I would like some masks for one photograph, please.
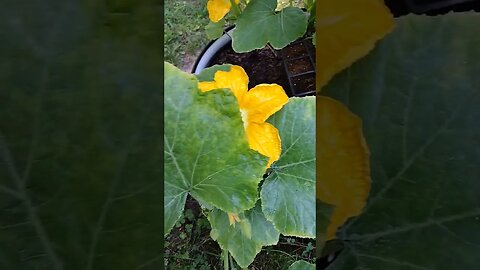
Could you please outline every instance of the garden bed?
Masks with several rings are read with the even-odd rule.
[[[210,236],[211,227],[198,202],[189,195],[186,202],[185,211],[182,217],[165,240],[165,263],[166,269],[183,269],[187,268],[194,269],[223,269],[223,263],[221,257],[221,250],[217,242],[213,240]],[[311,239],[294,237],[288,237],[281,235],[277,245],[265,247],[257,256],[249,269],[287,269],[289,265],[296,261],[301,259],[309,261],[313,263],[315,260],[315,240]]]

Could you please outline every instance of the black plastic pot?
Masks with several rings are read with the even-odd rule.
[[[315,94],[315,49],[310,38],[302,38],[293,42],[284,48],[271,53],[271,55],[275,55],[276,62],[280,64],[277,68],[280,68],[285,75],[281,77],[281,82],[272,78],[273,82],[283,86],[288,96],[306,96]],[[193,66],[192,73],[199,74],[202,70],[215,64],[218,56],[225,50],[232,52],[231,45],[232,40],[231,36],[233,28],[225,29],[224,35],[218,39],[209,43],[204,49]],[[247,57],[249,59],[256,59],[263,64],[262,59],[266,62],[265,55],[260,56],[254,53]],[[261,80],[260,83],[273,83]],[[261,65],[256,68],[259,69]],[[232,62],[227,62],[232,64]]]
[[[199,74],[202,70],[210,66],[213,59],[217,53],[230,44],[232,40],[231,36],[234,26],[229,26],[224,30],[224,34],[219,38],[215,40],[209,42],[202,51],[199,56],[196,60],[192,69],[191,73],[195,74]]]

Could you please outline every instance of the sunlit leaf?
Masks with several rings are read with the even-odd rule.
[[[287,7],[276,13],[275,9],[277,5],[277,0],[251,0],[241,15],[236,22],[236,26],[232,35],[232,47],[237,52],[246,52],[265,47],[269,43],[276,49],[282,48],[304,35],[307,27],[308,14],[304,12],[299,8],[295,7]]]
[[[315,163],[316,159],[315,152],[315,97],[306,97],[302,98],[291,98],[288,104],[267,121],[278,128],[282,142],[282,153],[280,159],[272,165],[272,172],[263,183],[261,194],[263,211],[267,219],[272,221],[277,229],[285,235],[314,238],[316,233],[315,190]]]

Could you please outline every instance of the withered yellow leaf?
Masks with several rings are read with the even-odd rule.
[[[318,96],[316,105],[317,113],[317,142],[316,146],[317,156],[317,168],[316,197],[323,202],[335,206],[326,234],[326,240],[334,238],[337,228],[343,225],[349,218],[360,214],[365,205],[370,189],[369,151],[362,133],[362,124],[360,119],[339,102],[328,97]]]
[[[346,0],[342,1],[330,0],[317,2],[316,42],[317,86],[319,90],[328,83],[333,76],[367,54],[373,49],[376,42],[382,38],[392,30],[394,25],[393,17],[389,10],[385,5],[382,0]]]

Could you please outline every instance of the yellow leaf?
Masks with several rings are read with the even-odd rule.
[[[212,22],[217,22],[219,21],[229,12],[231,8],[231,4],[230,0],[209,0],[207,4],[207,9],[209,13],[209,17]],[[235,0],[235,3],[239,4],[239,0]]]
[[[241,222],[241,221],[238,215],[233,213],[227,213],[228,215],[230,227],[231,226],[233,225],[235,228],[235,222]]]
[[[393,17],[389,10],[385,5],[382,0],[347,0],[341,1],[330,0],[326,1],[317,1],[317,7],[316,46],[317,50],[316,54],[317,60],[317,89],[321,89],[336,74],[367,54],[373,49],[376,42],[382,38],[392,30],[394,25]]]
[[[246,117],[248,122],[264,123],[268,118],[276,112],[280,110],[288,101],[288,97],[282,87],[276,84],[260,84],[249,90],[245,96],[240,104],[240,108],[246,111],[247,113]]]
[[[242,67],[233,65],[229,71],[217,71],[214,76],[214,81],[208,82],[199,82],[198,86],[201,91],[204,92],[216,89],[227,88],[231,90],[237,99],[240,105],[244,95],[247,92],[249,79],[248,76]]]
[[[269,168],[271,164],[279,159],[281,152],[281,142],[278,130],[272,125],[268,123],[249,123],[246,128],[247,137],[250,148],[256,151],[265,156],[270,157],[266,168]]]
[[[360,119],[339,102],[327,97],[318,96],[316,105],[317,111],[317,143],[316,147],[317,155],[317,166],[316,197],[323,202],[333,205],[334,209],[326,235],[327,240],[334,238],[338,227],[342,226],[349,218],[360,214],[366,203],[370,189],[371,182],[370,178],[369,151],[362,133],[362,124]]]

